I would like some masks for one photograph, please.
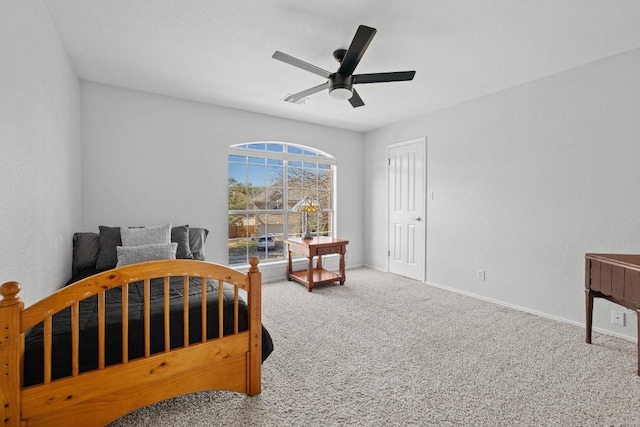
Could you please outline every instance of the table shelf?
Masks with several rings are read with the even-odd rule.
[[[340,275],[334,272],[326,270],[323,268],[319,269],[315,267],[312,271],[312,281],[314,285],[321,283],[328,283],[338,281],[342,278]],[[296,281],[305,285],[307,285],[308,281],[308,270],[301,270],[290,273],[290,279]]]

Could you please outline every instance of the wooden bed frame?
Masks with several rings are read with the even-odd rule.
[[[261,274],[258,269],[258,257],[251,257],[249,273],[243,274],[228,267],[207,262],[190,260],[151,261],[109,270],[67,286],[26,309],[18,294],[21,288],[19,282],[6,282],[0,288],[0,361],[2,372],[0,386],[3,426],[59,425],[104,425],[135,409],[175,396],[203,390],[232,390],[252,396],[261,392]],[[203,342],[189,345],[187,337],[184,347],[170,349],[167,343],[163,353],[149,354],[149,287],[151,278],[164,278],[165,295],[169,285],[169,277],[185,277],[184,282],[188,287],[188,277],[201,277],[204,294],[206,278],[234,286],[234,333],[223,336],[221,326],[218,338],[207,340],[205,332]],[[128,284],[143,280],[145,290],[144,303],[145,357],[127,361],[128,310],[123,310],[123,363],[105,367],[105,290],[122,287],[123,305],[128,304]],[[99,367],[93,371],[79,373],[78,315],[79,301],[98,295],[98,343]],[[54,314],[70,306],[72,311],[72,376],[51,380],[51,319]],[[44,383],[23,388],[24,332],[44,321]],[[246,291],[248,314],[248,330],[238,332],[238,306],[239,290]],[[222,285],[219,289],[219,325],[222,325]],[[169,302],[164,296],[164,318],[168,319]],[[202,328],[206,331],[206,310],[202,310]],[[169,342],[169,327],[165,319],[165,343]],[[184,336],[189,337],[189,324],[185,322]],[[185,303],[185,318],[188,318],[188,296]]]

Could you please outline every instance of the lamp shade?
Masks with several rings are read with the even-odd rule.
[[[317,202],[310,197],[309,196],[305,196],[291,208],[293,212],[316,212],[320,211],[320,207]]]

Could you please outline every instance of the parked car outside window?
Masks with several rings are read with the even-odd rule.
[[[268,234],[270,235],[263,235],[259,237],[257,244],[257,250],[274,249],[275,247],[275,242],[274,238],[272,234]]]

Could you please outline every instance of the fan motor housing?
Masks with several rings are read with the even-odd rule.
[[[329,76],[329,93],[336,89],[346,89],[352,92],[353,80],[353,76],[351,75],[346,76],[339,73],[335,73]]]

